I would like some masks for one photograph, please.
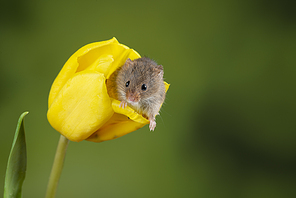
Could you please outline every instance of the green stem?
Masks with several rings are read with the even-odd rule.
[[[58,183],[62,170],[64,162],[66,152],[69,141],[67,138],[62,135],[61,134],[59,141],[55,156],[53,165],[50,176],[47,188],[46,197],[47,198],[54,198],[56,193]]]

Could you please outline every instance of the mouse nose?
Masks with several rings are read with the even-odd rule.
[[[139,95],[140,94],[133,93],[129,93],[131,92],[127,93],[127,100],[131,102],[138,102],[140,98]]]
[[[135,102],[135,97],[130,96],[129,99],[131,102]]]

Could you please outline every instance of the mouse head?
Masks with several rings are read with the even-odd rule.
[[[118,74],[117,80],[117,84],[119,92],[119,98],[121,95],[122,99],[123,99],[132,104],[136,104],[141,100],[146,99],[158,93],[160,83],[163,83],[163,67],[155,62],[148,58],[144,57],[145,58],[140,58],[133,61],[127,58],[127,60],[120,70]]]

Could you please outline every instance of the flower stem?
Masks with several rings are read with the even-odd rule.
[[[59,141],[56,152],[54,160],[53,165],[50,176],[47,188],[46,197],[47,198],[54,198],[56,193],[58,183],[62,170],[64,162],[66,152],[69,141],[67,138],[62,135],[61,134]]]

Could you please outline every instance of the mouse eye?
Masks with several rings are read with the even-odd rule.
[[[145,91],[147,90],[147,88],[146,84],[143,84],[141,87],[142,90]]]
[[[129,86],[130,82],[131,81],[127,81],[125,85],[127,88]]]

